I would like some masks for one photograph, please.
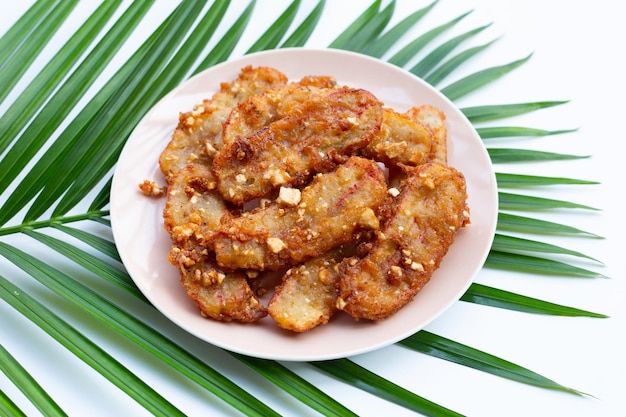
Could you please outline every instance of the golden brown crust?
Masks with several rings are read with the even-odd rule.
[[[223,143],[228,144],[237,140],[241,140],[253,135],[273,122],[286,116],[297,106],[310,99],[313,94],[326,93],[336,87],[336,82],[332,77],[322,76],[307,76],[296,82],[289,83],[274,89],[270,89],[260,94],[250,96],[241,102],[232,110],[227,119],[223,124]]]
[[[210,99],[206,99],[194,106],[192,111],[179,114],[178,125],[173,133],[172,138],[161,154],[159,160],[160,170],[167,176],[191,163],[209,164],[216,149],[221,148],[222,136],[222,124],[236,105],[249,96],[258,94],[268,89],[284,85],[287,81],[286,76],[273,68],[263,67],[254,68],[249,66],[242,69],[237,79],[229,83],[222,83],[219,91],[214,94]]]
[[[267,315],[267,311],[251,289],[244,273],[235,271],[222,271],[216,266],[214,261],[208,253],[198,255],[198,259],[190,265],[186,265],[185,260],[178,255],[177,251],[173,250],[170,254],[170,262],[178,266],[180,273],[180,281],[189,297],[199,309],[203,316],[217,320],[224,321],[254,322]]]
[[[338,308],[358,319],[383,320],[409,302],[429,279],[454,240],[455,232],[469,221],[466,204],[465,183],[462,174],[447,166],[445,114],[433,106],[418,106],[402,114],[385,108],[375,96],[364,90],[337,86],[334,77],[310,75],[290,84],[283,73],[268,67],[245,67],[234,81],[221,83],[219,91],[179,117],[179,123],[158,161],[167,181],[167,198],[163,214],[165,228],[173,242],[167,260],[178,269],[182,286],[203,316],[222,321],[254,322],[269,314],[281,328],[300,333],[328,322]],[[265,309],[255,292],[266,290],[267,278],[278,274],[261,272],[288,270]],[[166,189],[146,180],[139,188],[147,195],[163,195]],[[251,199],[259,198],[259,208],[251,209]]]
[[[216,190],[215,181],[207,166],[199,164],[191,164],[167,178],[169,183],[166,202],[163,214],[165,228],[175,243],[183,244],[187,240],[193,238],[195,243],[201,244],[209,240],[221,223],[222,219],[229,217],[230,213],[223,200]]]
[[[428,162],[431,150],[431,144],[433,140],[433,136],[430,131],[419,122],[410,118],[407,115],[398,113],[391,109],[384,109],[382,125],[380,131],[364,150],[364,155],[384,163],[389,166],[407,165],[412,166],[416,166]]]
[[[355,252],[355,245],[350,244],[332,250],[318,257],[305,262],[288,270],[283,277],[283,281],[276,289],[267,307],[269,315],[273,318],[279,327],[296,332],[304,332],[328,322],[336,310],[336,301],[338,294],[339,273],[338,268],[339,262],[345,257]]]
[[[464,178],[460,172],[439,164],[429,163],[412,170],[405,181],[402,189],[386,212],[387,216],[370,252],[357,262],[351,261],[344,262],[341,269],[340,290],[337,306],[357,319],[382,320],[394,313],[411,300],[430,279],[433,272],[438,268],[443,257],[454,240],[457,231],[467,223],[469,216],[466,204],[466,188]]]
[[[406,112],[407,117],[420,123],[429,129],[432,133],[432,146],[429,157],[429,161],[447,165],[447,129],[445,125],[445,116],[444,112],[434,106],[426,105],[415,107]]]
[[[339,157],[353,154],[366,146],[379,131],[382,120],[382,105],[372,94],[364,90],[341,88],[322,95],[312,94],[309,99],[294,107],[286,116],[271,123],[265,128],[246,138],[238,138],[218,152],[213,162],[212,170],[218,181],[218,188],[225,199],[236,204],[242,204],[255,198],[261,197],[282,186],[290,185],[295,187],[303,185],[316,173],[330,170]]]
[[[331,249],[352,240],[361,229],[370,229],[378,225],[370,220],[373,213],[386,197],[386,185],[382,169],[373,161],[358,157],[350,157],[345,164],[340,165],[337,170],[330,173],[317,175],[311,184],[302,190],[300,199],[295,206],[284,206],[280,204],[273,204],[230,220],[222,225],[214,240],[214,248],[219,266],[235,269],[277,270],[320,255]]]

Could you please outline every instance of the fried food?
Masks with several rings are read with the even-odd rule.
[[[402,190],[386,210],[388,215],[372,248],[362,259],[345,261],[341,267],[337,307],[358,319],[381,320],[390,316],[411,300],[429,280],[453,242],[457,231],[469,222],[469,213],[466,203],[466,187],[463,175],[454,169],[435,163],[428,163],[412,170],[405,181]]]
[[[339,272],[338,267],[341,260],[355,252],[355,244],[349,244],[329,251],[319,257],[311,259],[290,269],[285,273],[281,284],[277,286],[267,308],[269,314],[279,327],[296,332],[305,332],[317,326],[328,323],[336,310],[336,302],[338,294]]]
[[[224,321],[255,322],[267,315],[267,310],[253,292],[244,273],[239,271],[223,271],[217,267],[213,258],[207,251],[201,250],[192,261],[189,256],[189,251],[185,254],[174,247],[169,256],[170,262],[180,270],[180,280],[188,296],[199,309],[203,316],[217,320]]]
[[[428,162],[431,150],[431,144],[433,140],[433,136],[430,131],[419,122],[405,114],[400,114],[389,108],[384,108],[383,120],[380,132],[373,139],[364,150],[365,155],[390,166],[404,165],[415,166]]]
[[[236,105],[246,98],[283,85],[287,82],[286,76],[275,69],[267,67],[258,67],[254,68],[249,66],[242,69],[240,75],[233,81],[229,83],[222,83],[219,91],[209,99],[205,99],[194,107],[192,111],[179,114],[179,124],[174,131],[172,138],[161,154],[159,160],[160,170],[167,176],[191,163],[210,164],[215,150],[222,147],[222,124]]]
[[[299,198],[293,199],[287,204],[275,203],[232,219],[221,226],[214,240],[214,248],[218,264],[224,268],[235,269],[278,270],[320,255],[331,249],[352,240],[360,230],[370,230],[379,227],[375,212],[387,196],[386,182],[381,167],[373,161],[359,157],[351,157],[333,172],[316,176],[310,185],[303,189]]]
[[[366,146],[379,131],[382,120],[382,103],[366,90],[340,88],[328,94],[311,94],[310,99],[294,107],[286,116],[271,123],[265,128],[246,138],[238,138],[217,153],[212,164],[212,170],[218,181],[218,188],[225,199],[236,204],[242,204],[253,199],[267,195],[281,186],[303,186],[316,172],[327,172],[335,166],[338,157],[344,157],[353,154]]]
[[[447,130],[445,124],[445,114],[439,109],[433,106],[427,105],[423,105],[418,107],[414,107],[408,110],[406,114],[409,118],[420,123],[428,128],[432,134],[432,147],[428,158],[430,162],[436,162],[447,166]]]
[[[336,79],[326,76],[305,76],[297,82],[292,82],[274,89],[270,89],[261,94],[253,95],[244,100],[233,109],[223,125],[223,143],[228,144],[237,140],[241,140],[253,135],[273,122],[284,117],[293,110],[294,106],[301,105],[310,98],[312,94],[326,93],[337,87]]]
[[[167,199],[163,213],[165,229],[170,235],[174,243],[182,247],[188,246],[184,243],[193,237],[193,245],[200,244],[210,239],[223,220],[232,216],[224,201],[216,190],[215,180],[207,166],[199,164],[191,164],[169,177],[168,182]]]
[[[163,213],[164,227],[173,242],[167,260],[178,269],[180,284],[204,317],[222,321],[255,322],[268,315],[283,329],[301,333],[327,323],[340,310],[359,320],[381,320],[396,312],[412,299],[429,280],[453,242],[457,231],[469,222],[464,175],[447,165],[447,133],[444,113],[432,106],[418,106],[402,114],[384,106],[370,91],[340,86],[331,76],[307,76],[292,82],[277,69],[266,67],[245,67],[234,81],[221,83],[219,91],[180,116],[172,137],[158,159],[160,168],[166,177],[167,189],[148,179],[138,186],[146,196],[168,196]],[[284,274],[265,308],[259,297],[278,272]]]
[[[223,218],[231,216],[231,212],[227,209],[223,200],[215,190],[215,183],[207,165],[191,164],[172,175],[168,189],[168,197],[164,211],[164,226],[171,236],[173,246],[168,256],[168,261],[179,269],[180,281],[189,297],[199,309],[203,316],[218,320],[227,321],[253,322],[267,315],[267,311],[251,289],[244,273],[235,271],[222,271],[216,265],[214,255],[205,248],[205,242],[213,235]]]

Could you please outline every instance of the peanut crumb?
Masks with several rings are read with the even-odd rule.
[[[271,237],[267,239],[267,244],[269,248],[273,253],[277,253],[286,248],[286,246],[285,242],[278,238]]]
[[[154,181],[145,180],[138,185],[140,189],[146,196],[160,197],[166,194],[167,190],[165,187],[161,187]]]
[[[358,221],[358,224],[363,227],[373,230],[378,230],[380,226],[379,220],[374,212],[371,208],[366,208],[361,214]]]
[[[424,270],[424,268],[422,264],[417,262],[412,262],[410,268],[415,271],[423,272]]]
[[[301,192],[299,189],[295,188],[284,187],[280,187],[279,194],[277,199],[277,203],[285,206],[294,207],[298,205],[301,199]]]

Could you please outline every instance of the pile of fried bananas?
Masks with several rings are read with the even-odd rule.
[[[173,243],[167,259],[180,271],[180,282],[203,316],[222,321],[254,322],[268,315],[282,328],[302,333],[329,321],[339,309],[356,319],[381,320],[389,317],[414,298],[436,270],[459,230],[469,222],[465,179],[459,171],[447,166],[445,114],[433,106],[419,106],[401,114],[386,106],[367,90],[339,85],[332,76],[308,76],[293,82],[273,67],[244,67],[235,80],[221,83],[219,91],[179,116],[179,123],[158,161],[167,182],[167,188],[147,180],[139,186],[148,195],[166,195],[163,224]],[[269,300],[265,305],[261,300],[265,294]]]

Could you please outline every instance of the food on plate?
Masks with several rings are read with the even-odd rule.
[[[384,219],[380,231],[373,242],[373,246],[364,257],[357,259],[347,259],[340,269],[338,308],[358,319],[382,320],[394,313],[411,300],[428,281],[452,243],[458,230],[469,222],[469,213],[465,202],[467,197],[465,181],[461,173],[454,169],[437,163],[429,163],[410,169],[398,195],[384,211]]]
[[[189,252],[183,255],[175,246],[169,254],[169,261],[178,267],[180,272],[180,280],[188,296],[199,309],[201,314],[205,317],[217,320],[224,321],[255,322],[267,315],[267,311],[250,286],[246,275],[240,271],[225,271],[218,268],[212,256],[206,251],[201,251],[193,262],[188,262]]]
[[[220,86],[220,90],[211,97],[195,105],[191,111],[180,114],[178,125],[174,131],[172,137],[164,151],[160,155],[159,162],[161,170],[166,176],[173,172],[183,168],[190,163],[209,164],[216,149],[221,148],[222,138],[222,124],[236,105],[246,98],[283,85],[287,82],[286,75],[272,68],[266,67],[247,67],[242,69],[240,75],[230,83],[223,82]]]
[[[371,93],[361,89],[339,88],[326,93],[308,95],[308,99],[292,108],[284,117],[276,120],[257,132],[247,137],[238,137],[232,142],[225,145],[215,156],[212,166],[212,172],[216,176],[218,189],[225,199],[239,205],[256,198],[265,196],[282,186],[298,187],[306,184],[315,173],[330,171],[340,159],[355,153],[366,146],[379,131],[382,120],[382,104]]]
[[[304,262],[287,270],[268,304],[267,311],[274,321],[282,328],[296,332],[304,332],[322,324],[326,324],[335,313],[338,294],[339,272],[339,264],[342,259],[356,252],[356,244],[352,243],[330,250],[322,255]]]
[[[410,118],[420,123],[431,131],[432,143],[429,158],[430,162],[436,162],[447,165],[447,130],[445,126],[445,114],[439,109],[434,106],[426,105],[410,108],[405,114]]]
[[[280,191],[295,190],[294,197],[280,197],[277,202],[233,218],[222,223],[214,239],[214,248],[218,265],[231,269],[278,270],[320,255],[333,248],[351,241],[361,231],[379,227],[375,212],[387,196],[387,189],[383,171],[380,166],[370,159],[351,157],[334,171],[316,176],[309,185],[300,191],[292,188],[284,188]]]
[[[309,75],[292,82],[276,68],[247,66],[232,81],[219,83],[219,91],[179,116],[178,124],[158,161],[167,183],[167,189],[148,179],[138,186],[147,196],[166,196],[163,225],[172,242],[167,260],[177,268],[182,287],[203,316],[220,321],[255,322],[269,316],[281,328],[298,334],[330,322],[336,314],[347,314],[357,320],[385,320],[412,300],[439,266],[460,229],[470,223],[464,174],[447,165],[447,134],[445,114],[431,105],[418,105],[402,112],[384,105],[373,93],[357,86],[343,86],[330,75]]]
[[[364,154],[377,161],[379,161],[390,167],[394,167],[400,164],[415,166],[422,164],[428,161],[431,150],[432,136],[431,131],[421,123],[411,118],[407,115],[398,113],[392,109],[386,108],[383,114],[383,119],[380,131],[368,145],[364,150]]]
[[[215,181],[207,165],[197,164],[190,164],[169,176],[168,181],[167,198],[163,214],[165,229],[170,235],[174,243],[181,243],[192,238],[197,243],[202,243],[209,240],[216,231],[223,219],[232,216],[224,201],[216,190]]]
[[[250,136],[266,127],[272,122],[284,117],[296,106],[308,100],[312,94],[327,94],[337,86],[335,78],[326,76],[305,76],[300,80],[270,89],[260,94],[252,95],[239,103],[230,113],[223,125],[222,138],[224,144],[228,144],[236,140]]]

